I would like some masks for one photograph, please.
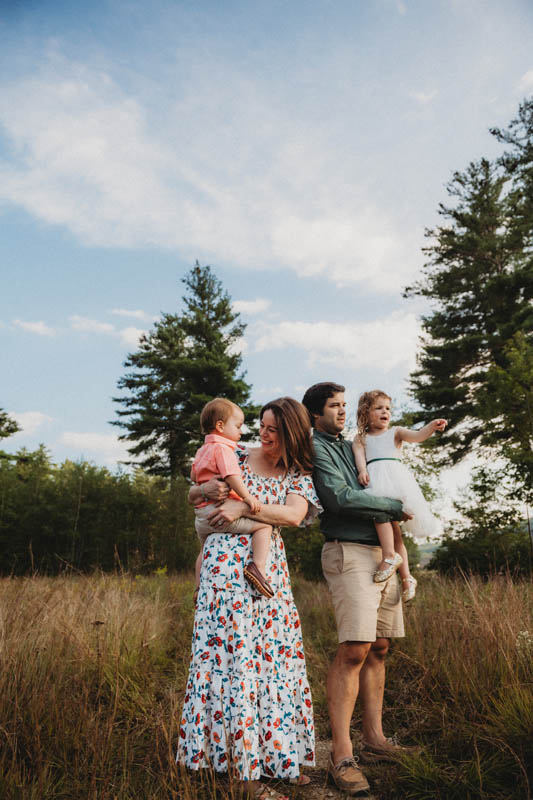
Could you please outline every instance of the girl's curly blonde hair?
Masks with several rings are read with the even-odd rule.
[[[357,426],[358,434],[363,442],[369,427],[369,414],[373,404],[378,398],[382,397],[392,402],[391,397],[381,390],[372,390],[361,394],[359,398],[357,413]]]

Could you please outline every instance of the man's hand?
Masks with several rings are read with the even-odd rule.
[[[413,514],[410,514],[404,511],[402,514],[402,518],[401,521],[404,522],[413,519]]]
[[[360,484],[364,486],[368,486],[369,482],[369,475],[367,471],[365,470],[361,470],[358,474],[358,480]]]

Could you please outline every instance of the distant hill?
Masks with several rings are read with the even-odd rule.
[[[430,560],[434,552],[439,546],[440,542],[429,542],[431,543],[418,544],[418,548],[420,552],[420,559],[419,564],[422,568],[426,566]]]

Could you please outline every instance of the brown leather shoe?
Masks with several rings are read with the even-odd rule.
[[[420,754],[423,748],[419,746],[411,746],[399,744],[395,737],[387,739],[382,745],[371,745],[363,740],[359,753],[361,760],[367,763],[374,763],[382,761],[396,761],[400,759],[404,756],[411,756]]]
[[[254,561],[250,561],[246,567],[245,565],[243,572],[246,579],[250,583],[264,596],[268,598],[273,598],[274,593],[270,584],[262,574]]]
[[[353,796],[367,792],[369,789],[369,784],[362,772],[359,768],[355,757],[347,757],[334,764],[330,753],[328,764],[328,776],[336,785],[340,789],[348,794]]]

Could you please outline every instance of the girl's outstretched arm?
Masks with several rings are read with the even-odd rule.
[[[396,428],[395,435],[395,445],[399,447],[402,441],[417,443],[423,442],[432,436],[437,431],[444,431],[447,425],[447,420],[443,419],[435,419],[420,429],[416,430],[400,427]]]
[[[358,473],[358,480],[361,485],[367,486],[369,482],[369,476],[366,463],[366,453],[364,445],[359,435],[357,435],[353,441],[352,446],[353,454]]]

